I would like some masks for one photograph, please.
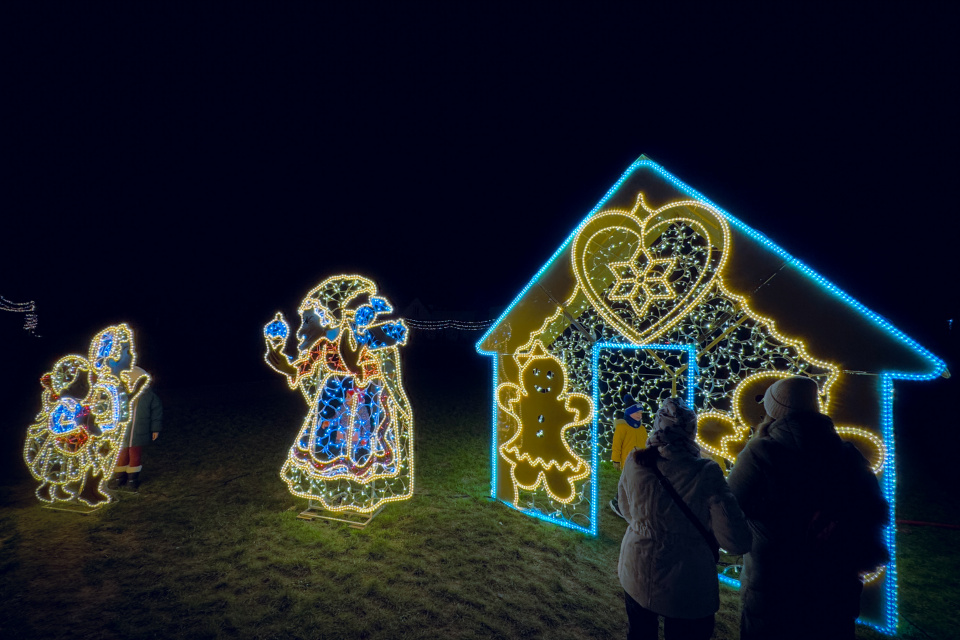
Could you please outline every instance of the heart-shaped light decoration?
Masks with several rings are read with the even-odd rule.
[[[581,228],[572,244],[572,264],[579,287],[600,315],[629,341],[636,344],[652,341],[667,331],[702,300],[726,262],[729,243],[729,229],[723,215],[706,203],[688,200],[672,202],[657,209],[648,208],[641,192],[632,211],[612,209],[598,213]]]

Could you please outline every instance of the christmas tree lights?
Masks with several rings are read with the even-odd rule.
[[[265,362],[286,377],[290,389],[299,389],[309,409],[279,474],[294,495],[309,499],[320,511],[371,516],[387,503],[411,498],[414,486],[413,415],[403,387],[398,347],[406,344],[407,328],[402,320],[387,318],[394,310],[386,299],[378,295],[375,282],[356,274],[330,277],[308,293],[299,307],[300,327],[297,333],[296,355],[286,354],[291,330],[280,312],[262,330],[266,344]]]
[[[28,429],[24,452],[24,459],[33,477],[40,482],[35,494],[41,501],[66,507],[95,508],[108,503],[114,498],[106,488],[132,417],[130,408],[135,399],[149,383],[149,376],[135,374],[136,354],[133,332],[125,323],[105,328],[93,338],[87,357],[72,355],[64,356],[42,378],[41,410],[35,421]]]

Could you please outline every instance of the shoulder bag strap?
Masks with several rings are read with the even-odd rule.
[[[672,485],[659,469],[655,461],[649,467],[656,476],[660,484],[689,520],[693,523],[708,545],[713,553],[715,563],[719,562],[719,544],[714,534],[706,528],[685,502]]]

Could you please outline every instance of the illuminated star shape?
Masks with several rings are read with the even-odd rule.
[[[653,259],[639,248],[628,261],[615,262],[607,264],[615,279],[612,289],[607,296],[610,301],[628,301],[637,316],[645,316],[653,300],[672,300],[677,294],[667,278],[675,268],[676,258]]]
[[[609,263],[608,268],[614,273],[615,281],[612,291],[608,294],[608,298],[612,301],[628,301],[634,298],[637,291],[638,278],[636,255],[628,261]]]

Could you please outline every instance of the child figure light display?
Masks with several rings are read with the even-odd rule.
[[[326,279],[306,296],[299,307],[300,321],[296,357],[285,354],[290,330],[281,312],[264,328],[267,365],[285,376],[291,389],[299,388],[309,409],[280,473],[292,493],[312,501],[305,518],[317,508],[342,515],[361,514],[369,520],[386,502],[409,499],[413,492],[412,411],[403,388],[398,347],[406,343],[407,329],[402,320],[382,320],[394,310],[386,299],[378,295],[375,282],[357,275],[342,275]]]
[[[42,484],[35,491],[38,498],[46,503],[92,507],[98,507],[111,501],[111,494],[105,490],[132,418],[130,409],[135,399],[149,383],[149,375],[135,373],[136,355],[132,330],[125,323],[105,328],[93,338],[87,358],[77,355],[68,355],[60,359],[49,372],[41,377],[42,393],[40,413],[28,430],[24,452],[24,458],[32,476]]]

